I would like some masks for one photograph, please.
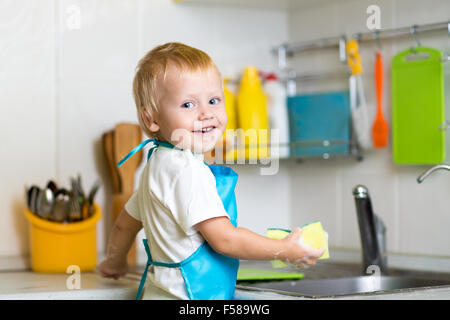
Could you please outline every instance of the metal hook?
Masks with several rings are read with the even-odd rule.
[[[450,129],[450,121],[448,120],[444,121],[439,127],[439,131],[445,131],[449,129]]]
[[[345,35],[343,35],[339,40],[339,57],[340,61],[345,63],[347,59],[346,54],[346,42],[347,40]]]
[[[450,21],[449,19],[448,26],[448,33],[450,39]]]
[[[376,41],[377,45],[379,51],[383,50],[382,49],[380,38],[379,36],[380,32],[379,30],[378,30],[374,32],[374,37]]]
[[[448,23],[448,29],[447,27],[448,30],[448,34],[450,39],[450,19]],[[450,56],[448,53],[447,56],[446,61],[450,61]]]
[[[421,44],[417,36],[417,27],[418,27],[417,25],[413,25],[410,30],[411,30],[411,34],[412,34],[415,40],[417,45],[416,47],[421,47]],[[415,47],[412,47],[412,51],[415,52],[416,52]]]
[[[448,55],[442,57],[441,60],[442,62],[446,62],[450,61],[450,54],[446,54]],[[449,39],[450,37],[450,21],[449,21],[447,27],[448,33]]]
[[[283,44],[278,47],[278,66],[280,70],[285,70],[287,67],[286,59],[287,53],[287,45],[285,44]]]

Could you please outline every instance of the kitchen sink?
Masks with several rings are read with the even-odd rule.
[[[375,276],[362,276],[328,279],[301,280],[293,281],[287,280],[279,281],[257,282],[249,283],[241,282],[236,288],[247,290],[266,291],[297,296],[303,296],[312,298],[316,298],[381,292],[383,293],[409,289],[410,290],[441,286],[450,286],[450,280],[446,280],[418,278],[407,276]]]

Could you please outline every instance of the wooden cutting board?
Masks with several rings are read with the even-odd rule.
[[[434,164],[443,162],[445,158],[445,133],[439,130],[439,126],[445,119],[444,84],[443,64],[440,60],[442,55],[440,51],[432,48],[420,47],[403,51],[394,56],[392,62],[392,128],[393,156],[395,164]]]
[[[142,142],[142,134],[139,125],[130,123],[120,123],[115,126],[114,135],[114,156],[116,164],[121,160],[135,147]],[[121,192],[127,194],[132,194],[134,189],[134,179],[135,173],[142,160],[142,152],[138,152],[131,157],[118,169],[121,186]]]

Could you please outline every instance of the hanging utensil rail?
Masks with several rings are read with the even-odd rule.
[[[447,30],[450,34],[450,19],[449,21],[420,25],[415,25],[408,27],[394,28],[361,33],[356,33],[351,37],[356,39],[360,42],[367,42],[376,40],[379,41],[395,38],[411,36],[412,34],[416,35],[420,33],[435,31]],[[294,53],[315,49],[336,48],[341,48],[343,39],[345,40],[348,37],[345,35],[341,35],[339,36],[326,38],[290,44],[286,43],[272,49],[273,53],[279,56],[279,65],[281,61],[281,68],[285,62],[285,57],[280,57],[280,55],[291,55]],[[341,62],[346,60],[341,57]]]

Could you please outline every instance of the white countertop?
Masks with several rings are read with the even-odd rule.
[[[135,299],[136,294],[139,282],[139,276],[135,275],[131,275],[117,280],[102,278],[99,274],[91,272],[80,273],[80,289],[68,289],[66,283],[71,275],[67,274],[43,274],[30,271],[21,271],[19,272],[0,272],[0,299],[34,300],[32,299],[45,300],[49,299],[70,300],[131,300]],[[450,287],[442,287],[440,288],[413,290],[394,293],[372,294],[365,294],[341,297],[335,297],[330,299],[360,300],[375,299],[384,299],[388,300],[397,299],[434,299],[432,300],[450,299]],[[236,289],[236,299],[250,300],[254,299],[265,300],[309,300],[312,298],[291,296],[268,292],[260,292]]]
[[[0,271],[0,300],[5,299],[65,299],[112,300],[135,300],[141,274],[129,273],[126,277],[116,280],[103,278],[96,272],[81,272],[80,277],[80,289],[69,289],[66,283],[72,275],[68,274],[50,274],[36,273],[29,270],[29,266],[20,259],[2,258],[0,262],[0,267],[3,266],[3,271]],[[348,300],[373,299],[431,299],[435,300],[444,299],[450,299],[450,287],[439,287],[431,289],[404,290],[400,292],[376,293],[334,297],[330,299],[344,299]],[[450,268],[450,259],[439,258],[398,256],[392,255],[389,259],[389,266],[403,267],[407,266],[423,270],[448,272]],[[256,299],[309,300],[312,298],[278,294],[266,291],[262,292],[236,289],[236,299]],[[334,250],[336,262],[342,261],[358,263],[360,259],[360,253]],[[257,262],[241,261],[241,266],[248,267],[264,268],[270,266],[270,262]],[[328,275],[320,272],[316,268],[312,268],[318,278]],[[351,275],[341,274],[338,276],[353,276]],[[313,274],[306,273],[308,278]]]
[[[69,274],[51,274],[37,273],[30,271],[21,271],[19,272],[0,272],[0,299],[6,299],[29,300],[27,299],[50,300],[57,299],[64,300],[68,299],[97,300],[134,299],[136,295],[137,289],[139,282],[128,279],[123,279],[117,280],[102,278],[99,274],[91,272],[80,273],[80,289],[69,289],[66,283],[71,275]]]

